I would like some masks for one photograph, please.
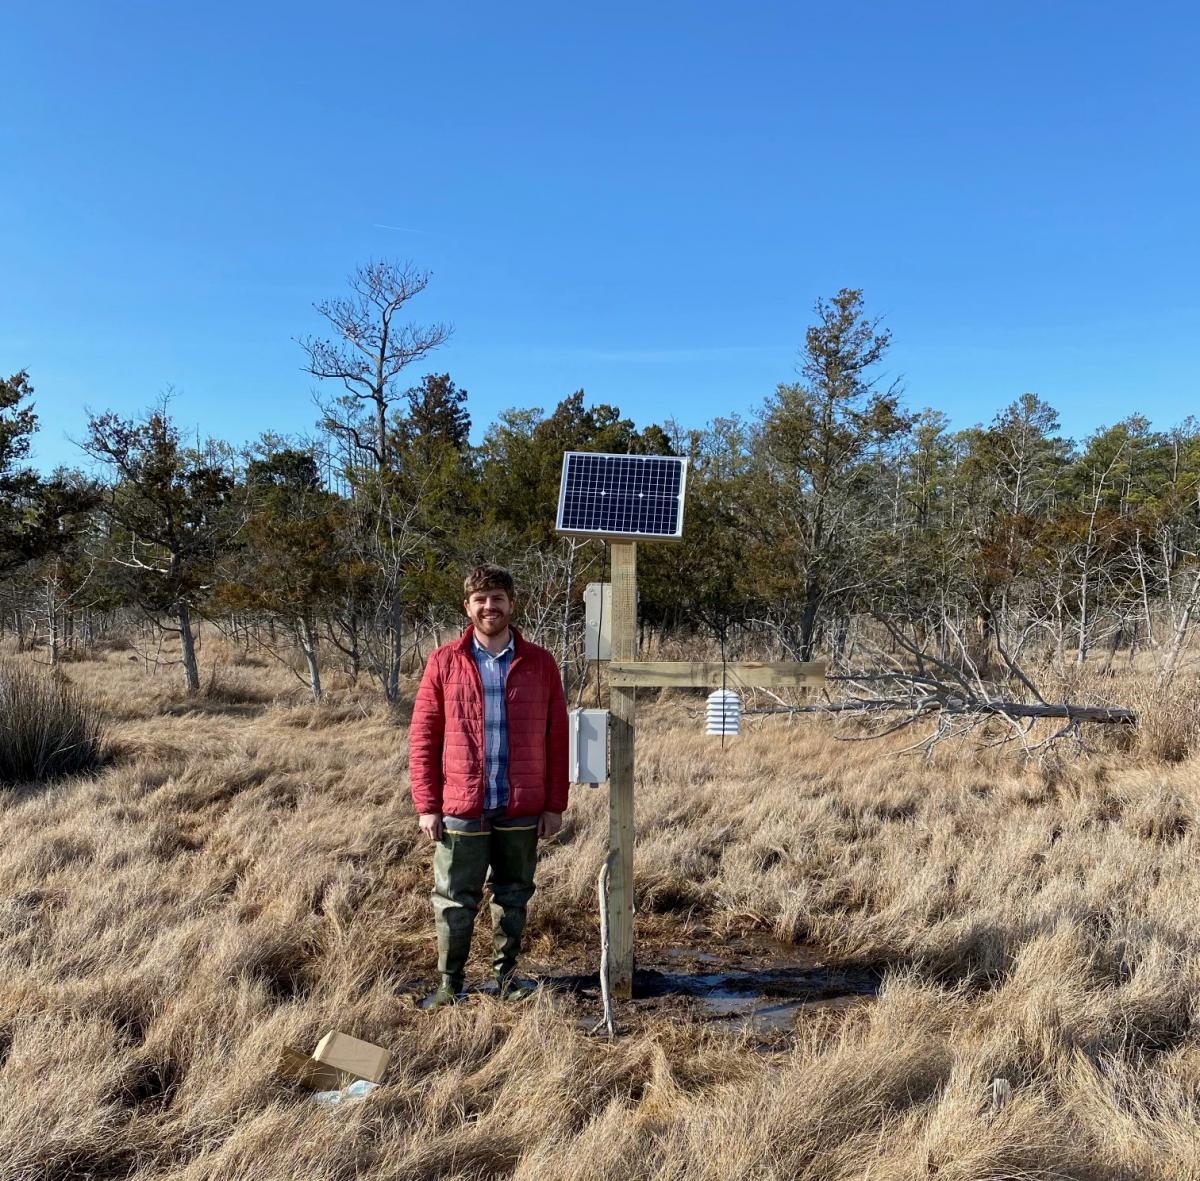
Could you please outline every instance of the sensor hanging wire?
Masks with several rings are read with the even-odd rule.
[[[718,620],[720,632],[720,647],[722,671],[721,692],[721,718],[722,722],[721,747],[724,751],[726,732],[728,725],[727,671],[727,634],[730,616],[729,606],[733,599],[733,579],[727,572],[725,583],[725,601],[718,613]]]
[[[727,616],[723,613],[720,617],[720,647],[722,670],[721,693],[721,749],[724,750],[727,725],[727,717],[726,678],[727,670],[726,647]]]

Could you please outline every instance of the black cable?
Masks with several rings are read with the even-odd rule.
[[[720,625],[720,647],[722,667],[721,698],[721,749],[724,750],[727,724],[726,711],[727,707],[726,690],[726,673],[727,669],[726,654],[726,639],[727,621],[726,617],[722,615]]]

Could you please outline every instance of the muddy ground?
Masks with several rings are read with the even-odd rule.
[[[785,944],[757,931],[731,938],[720,936],[702,924],[670,925],[660,922],[639,937],[632,1000],[613,1002],[617,1033],[639,1031],[663,1020],[700,1023],[738,1035],[749,1044],[770,1048],[785,1048],[796,1034],[799,1022],[831,1017],[851,1007],[867,1003],[877,994],[884,973],[881,966],[837,959],[812,946]],[[581,1028],[593,1029],[603,1016],[601,983],[597,967],[598,956],[580,942],[556,962],[533,958],[524,961],[521,968],[569,1008]],[[469,979],[465,1002],[476,996],[494,996],[494,983]],[[486,933],[486,919],[479,923]]]

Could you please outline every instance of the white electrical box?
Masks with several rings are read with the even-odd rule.
[[[569,715],[570,741],[570,782],[585,783],[595,786],[608,780],[608,745],[609,711],[601,709],[573,709]]]
[[[587,583],[584,594],[585,614],[585,648],[588,661],[611,660],[611,621],[612,585],[607,583]]]

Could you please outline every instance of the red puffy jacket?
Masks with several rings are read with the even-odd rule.
[[[473,627],[466,629],[461,638],[436,649],[428,659],[416,699],[409,735],[409,760],[412,796],[419,814],[439,813],[468,819],[482,816],[485,784],[483,684],[472,650]],[[551,652],[524,639],[514,627],[514,652],[506,682],[505,698],[508,739],[508,817],[521,817],[566,810],[568,793],[568,717],[559,671]]]

